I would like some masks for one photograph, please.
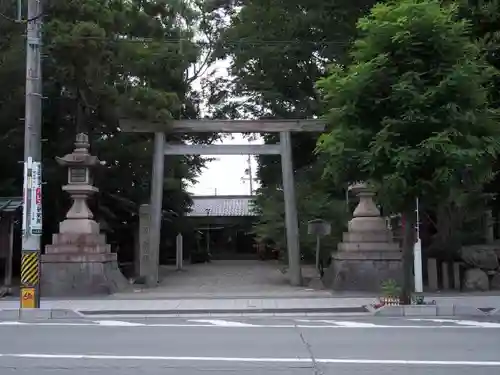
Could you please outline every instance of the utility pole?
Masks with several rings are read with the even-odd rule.
[[[247,162],[248,166],[245,170],[245,176],[240,180],[244,181],[248,180],[249,182],[250,196],[252,196],[254,191],[253,188],[253,176],[251,160],[251,155],[248,155],[247,158]]]
[[[42,87],[41,54],[40,53],[41,43],[42,11],[41,0],[28,0],[27,8],[26,77],[26,90],[24,156],[23,215],[22,230],[23,228],[22,245],[21,276],[21,287],[20,304],[21,308],[40,308],[40,265],[42,222],[42,194],[41,190],[42,182],[41,157]]]

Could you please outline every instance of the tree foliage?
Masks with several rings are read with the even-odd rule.
[[[43,124],[42,135],[46,140],[43,145],[45,219],[44,226],[47,234],[57,231],[57,224],[68,209],[68,203],[60,189],[66,181],[66,173],[55,163],[54,158],[72,151],[75,132],[89,132],[92,151],[107,164],[96,171],[100,192],[96,206],[98,220],[107,222],[112,232],[111,240],[129,247],[133,244],[131,227],[136,219],[138,204],[146,203],[149,195],[152,148],[152,135],[121,133],[118,121],[120,117],[126,117],[167,121],[173,118],[194,118],[198,116],[198,96],[188,86],[193,78],[186,73],[204,52],[205,46],[194,43],[194,25],[198,25],[202,16],[195,4],[189,6],[182,2],[158,0],[106,0],[55,0],[45,3],[43,35],[43,77],[44,81]],[[2,170],[0,188],[3,195],[20,195],[22,187],[22,168],[18,161],[22,160],[23,134],[24,100],[24,84],[25,25],[18,25],[5,18],[0,18],[1,54],[0,76],[2,80],[0,91],[0,113]],[[191,203],[184,186],[185,181],[193,181],[204,164],[200,157],[168,157],[166,163],[166,176],[164,208],[167,212],[180,213]],[[198,136],[168,135],[171,141],[191,140],[197,143],[211,140],[211,134]],[[15,14],[15,1],[0,10],[4,14]],[[175,231],[175,221],[166,229]]]
[[[221,9],[229,15],[231,20],[227,28],[221,33],[219,50],[215,57],[230,57],[230,77],[215,79],[213,85],[207,90],[213,107],[213,116],[223,118],[311,118],[321,113],[321,102],[315,87],[316,81],[326,73],[327,64],[332,61],[343,61],[346,56],[345,52],[355,34],[355,24],[358,17],[366,12],[375,1],[369,0],[344,1],[340,0],[244,0],[218,2]],[[314,152],[318,134],[298,133],[292,135],[292,152],[298,190],[302,189],[305,195],[301,195],[297,202],[312,204],[309,208],[304,207],[300,212],[301,220],[322,214],[325,219],[331,219],[337,205],[336,199],[342,196],[341,187],[321,186],[319,191],[303,190],[308,187],[310,174],[302,172],[309,169],[320,170]],[[272,217],[282,215],[281,167],[279,158],[272,155],[259,156],[258,177],[262,187],[256,204],[264,218],[256,228],[256,232],[282,245],[283,239],[283,224],[276,223]],[[319,200],[325,205],[320,211],[306,195],[322,196]],[[279,141],[277,134],[263,134],[266,143],[275,143]],[[307,235],[302,235],[300,239],[307,241]]]
[[[354,35],[354,28],[357,18],[373,4],[374,0],[358,0],[349,2],[341,0],[247,0],[234,2],[241,7],[238,11],[230,12],[231,20],[229,27],[221,33],[220,54],[215,56],[231,58],[230,72],[231,76],[226,82],[216,81],[219,89],[211,89],[214,104],[216,108],[214,115],[219,117],[238,118],[273,118],[310,118],[321,113],[320,102],[314,83],[326,72],[326,64],[333,60],[344,60],[345,51]],[[295,134],[293,137],[294,165],[299,169],[312,163],[315,159],[313,152],[317,136],[313,134]],[[261,156],[259,160],[258,176],[264,186],[279,184],[280,167],[276,159],[271,156]],[[277,142],[277,135],[264,135],[267,143]]]
[[[329,254],[336,249],[336,244],[340,242],[342,233],[345,229],[345,223],[350,215],[345,200],[332,198],[326,181],[321,179],[322,169],[315,165],[304,168],[297,173],[296,193],[299,228],[300,247],[305,260],[314,260],[316,237],[308,234],[308,221],[320,218],[330,223],[332,228],[331,234],[322,240],[323,244],[322,250],[325,254]],[[259,219],[253,230],[259,241],[270,243],[282,250],[286,249],[285,213],[283,189],[264,187],[258,191],[255,202],[255,210],[259,215]]]
[[[328,134],[322,136],[318,145],[319,151],[328,157],[326,173],[336,181],[371,180],[389,193],[395,208],[404,210],[413,204],[415,197],[438,199],[449,197],[451,189],[463,187],[464,171],[471,183],[483,183],[492,177],[491,165],[500,149],[495,113],[490,109],[488,85],[496,73],[485,61],[478,45],[471,41],[469,23],[458,18],[458,8],[454,5],[444,5],[432,0],[406,0],[376,5],[369,16],[361,19],[357,25],[361,35],[352,49],[352,62],[347,68],[337,65],[332,66],[328,76],[318,82],[328,108],[328,121],[332,126]]]
[[[500,140],[496,113],[490,106],[489,85],[496,72],[486,61],[479,45],[472,41],[469,22],[459,17],[458,6],[433,0],[401,0],[376,5],[368,16],[358,20],[359,36],[351,50],[352,62],[346,67],[333,65],[328,76],[319,81],[318,85],[325,99],[328,110],[327,117],[331,125],[330,131],[319,139],[318,150],[328,159],[325,174],[335,181],[369,180],[390,200],[383,203],[397,212],[403,212],[405,217],[403,240],[404,284],[405,302],[409,300],[414,239],[414,203],[416,196],[426,203],[448,201],[467,186],[480,186],[493,178],[492,165],[500,150]]]

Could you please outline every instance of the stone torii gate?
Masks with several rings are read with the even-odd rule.
[[[281,155],[282,172],[285,208],[285,216],[286,238],[289,266],[290,283],[297,286],[302,284],[298,223],[292,160],[291,132],[322,132],[325,128],[324,122],[320,120],[175,120],[165,123],[152,122],[128,119],[121,119],[120,124],[120,129],[125,132],[146,132],[155,134],[151,190],[151,201],[149,246],[151,266],[147,284],[157,285],[158,279],[159,254],[162,212],[164,173],[164,163],[165,155],[257,155],[270,154]],[[280,144],[266,145],[199,145],[169,144],[165,142],[165,132],[178,133],[280,133]]]

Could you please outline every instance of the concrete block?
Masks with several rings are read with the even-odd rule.
[[[404,310],[404,316],[436,316],[437,314],[437,306],[433,305],[406,305],[408,306],[403,306]]]
[[[428,286],[431,291],[439,290],[438,289],[438,277],[437,264],[437,260],[433,258],[429,258],[427,262],[428,276]]]
[[[472,306],[462,305],[455,305],[454,308],[454,316],[487,316],[487,314],[477,308]]]
[[[454,306],[452,305],[437,305],[437,316],[454,316]]]
[[[84,315],[74,310],[66,309],[55,309],[51,310],[51,318],[54,319],[83,319]]]
[[[402,306],[382,306],[382,307],[374,312],[374,316],[404,316],[404,307]]]
[[[0,319],[3,320],[18,320],[19,318],[19,309],[1,309],[0,312]]]
[[[19,319],[22,320],[47,320],[51,319],[51,310],[49,309],[20,309],[19,314]]]
[[[449,263],[447,262],[443,262],[441,265],[442,271],[443,290],[449,290],[450,288],[449,268]]]

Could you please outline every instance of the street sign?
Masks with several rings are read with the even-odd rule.
[[[35,288],[22,288],[21,291],[21,308],[34,308],[36,307],[35,303],[36,299],[35,292]]]
[[[30,210],[30,227],[31,235],[42,235],[42,177],[41,162],[32,162],[32,178]]]
[[[308,234],[310,234],[320,236],[325,236],[330,234],[331,232],[331,224],[321,219],[315,219],[308,222]]]
[[[323,269],[323,265],[320,258],[320,237],[329,235],[331,232],[331,224],[321,219],[313,219],[308,222],[308,234],[316,235],[316,268],[319,272],[319,273],[322,278],[324,273]]]

